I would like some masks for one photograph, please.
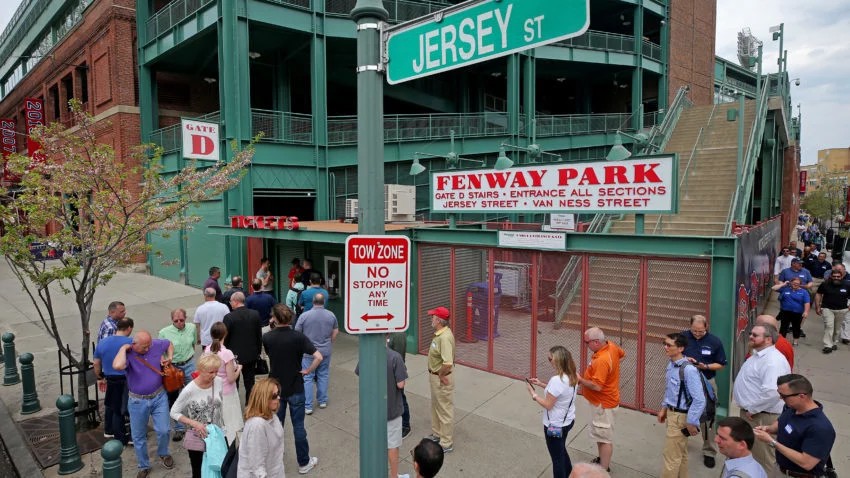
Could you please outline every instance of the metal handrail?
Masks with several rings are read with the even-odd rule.
[[[146,36],[143,41],[147,43],[157,38],[171,29],[176,25],[188,18],[203,7],[215,1],[216,0],[173,0],[149,17],[146,21]]]
[[[660,126],[652,129],[650,136],[647,142],[647,146],[643,149],[642,154],[649,154],[663,150],[669,140],[670,133],[672,132],[673,127],[677,122],[682,110],[686,107],[693,104],[687,96],[689,89],[687,86],[681,86],[678,90]],[[655,140],[660,137],[661,139],[660,143],[656,145]]]
[[[744,154],[737,185],[733,199],[730,203],[727,219],[725,234],[730,236],[732,229],[732,220],[743,222],[743,213],[746,201],[750,195],[753,184],[754,169],[757,161],[754,159],[760,154],[761,144],[760,139],[763,133],[767,109],[769,86],[770,80],[765,82],[756,104],[756,113],[754,117],[754,121]],[[744,122],[744,116],[740,115],[739,120]]]

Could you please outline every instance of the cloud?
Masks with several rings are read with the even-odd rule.
[[[788,71],[792,78],[800,77],[801,86],[792,86],[791,92],[794,117],[802,111],[802,164],[815,164],[818,149],[848,147],[846,124],[850,124],[850,82],[846,81],[850,71],[850,0],[819,0],[815,2],[803,2],[788,0],[717,0],[716,55],[737,61],[737,32],[748,26],[754,35],[762,41],[764,53],[763,68],[766,73],[778,71],[779,42],[773,41],[769,32],[771,26],[784,23],[783,49],[788,51]],[[800,111],[795,107],[800,103]]]

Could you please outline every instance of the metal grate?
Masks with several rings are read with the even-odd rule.
[[[491,314],[483,304],[479,307],[474,307],[471,312],[467,304],[467,294],[475,295],[486,294],[488,259],[488,249],[454,248],[451,276],[453,280],[452,308],[453,318],[453,330],[455,334],[457,343],[456,360],[460,363],[482,369],[488,369],[489,359],[488,340]]]
[[[533,321],[531,297],[533,256],[540,256],[533,251],[496,249],[494,253],[494,274],[489,282],[495,307],[491,307],[490,320],[490,329],[494,331],[494,340],[492,346],[493,372],[518,378],[531,376],[531,365],[534,361],[535,350],[532,346]],[[508,289],[505,281],[509,279],[516,282]]]
[[[553,371],[547,359],[549,349],[556,345],[563,345],[571,354],[577,366],[581,368],[582,346],[582,294],[579,292],[572,301],[568,313],[560,322],[556,321],[556,302],[555,297],[558,279],[573,255],[558,253],[544,253],[539,256],[537,263],[537,318],[535,367],[536,375],[539,379],[545,382],[551,377]],[[579,254],[576,272],[580,278],[583,271],[583,263]]]
[[[440,306],[446,306],[451,293],[449,276],[451,268],[450,253],[451,249],[447,247],[433,246],[420,246],[419,251],[419,282],[416,286],[419,292],[418,308],[419,312],[419,342],[418,347],[419,353],[427,355],[433,335],[433,330],[427,315],[428,310]]]

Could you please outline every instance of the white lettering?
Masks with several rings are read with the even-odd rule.
[[[479,55],[484,55],[493,52],[494,48],[492,44],[484,44],[485,38],[492,33],[492,27],[483,27],[484,22],[492,18],[494,13],[491,11],[477,15],[477,40]]]
[[[513,5],[512,4],[508,6],[506,14],[503,19],[500,9],[495,10],[496,19],[500,30],[502,39],[501,43],[502,49],[507,49],[507,30]]]

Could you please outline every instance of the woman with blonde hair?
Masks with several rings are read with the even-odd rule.
[[[200,357],[196,364],[197,376],[182,389],[170,411],[171,418],[187,426],[188,432],[184,438],[183,443],[189,454],[193,478],[200,478],[202,474],[202,465],[205,448],[204,439],[207,435],[206,425],[213,424],[223,428],[222,411],[223,398],[222,393],[222,379],[217,375],[222,363],[221,359],[215,355],[208,354]]]
[[[574,425],[575,413],[575,399],[578,382],[576,367],[570,352],[563,346],[554,346],[549,350],[548,359],[553,368],[555,373],[546,385],[536,378],[527,378],[527,388],[533,401],[544,408],[543,418],[544,434],[548,451],[552,460],[554,478],[567,478],[572,470],[571,461],[566,449],[566,440],[568,433]],[[534,385],[545,387],[543,396],[538,395],[535,391]]]
[[[276,478],[285,476],[283,460],[284,448],[283,427],[277,415],[277,411],[280,407],[281,391],[279,382],[271,377],[256,382],[252,390],[244,416],[245,424],[240,440],[238,467],[238,477],[243,478]]]
[[[205,348],[205,353],[216,354],[221,360],[221,365],[218,371],[218,375],[223,381],[223,396],[222,413],[227,440],[229,445],[235,439],[237,432],[242,431],[243,423],[241,405],[235,383],[241,372],[242,366],[237,363],[235,355],[223,345],[227,334],[227,328],[223,322],[217,322],[212,325],[210,332],[212,343]]]

